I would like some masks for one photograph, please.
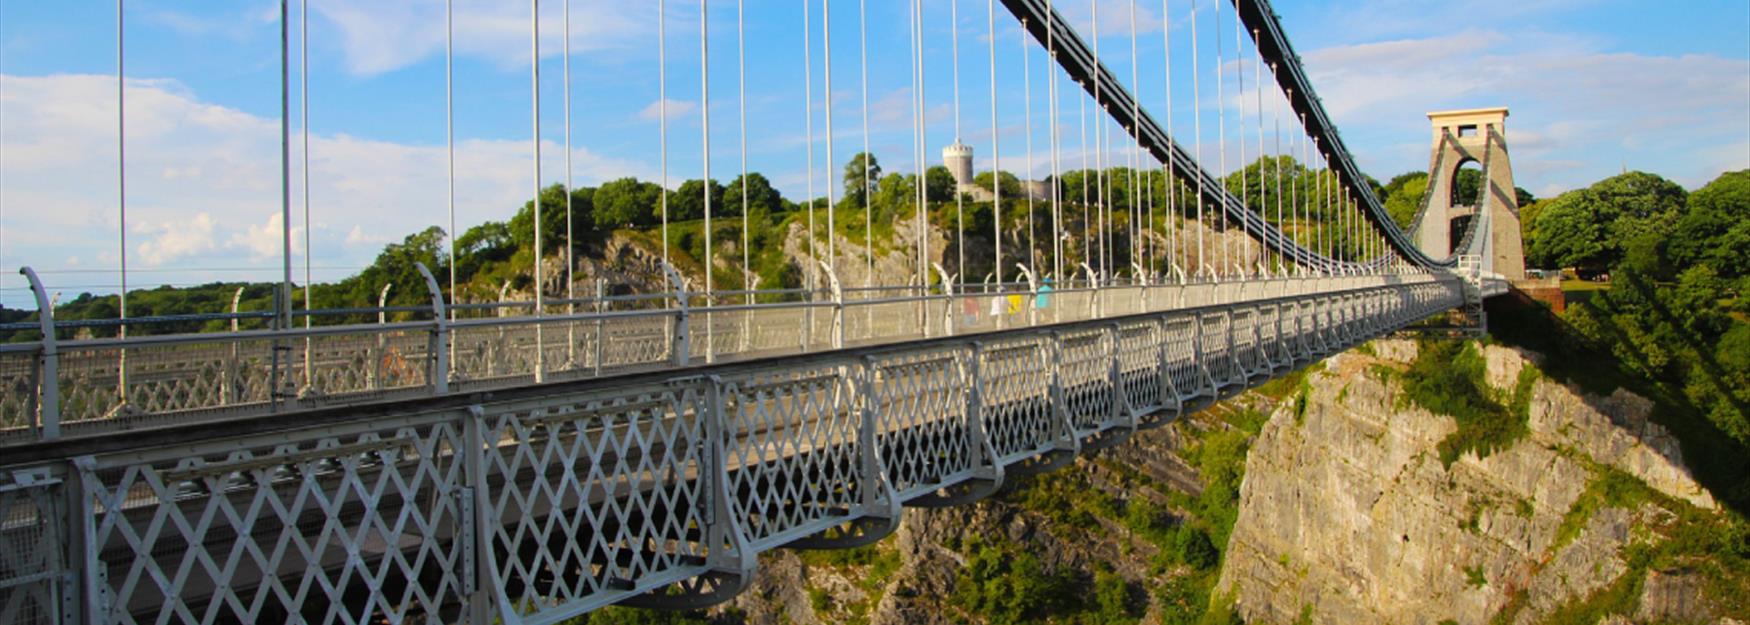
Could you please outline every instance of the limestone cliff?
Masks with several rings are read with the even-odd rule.
[[[644,623],[925,625],[1038,623],[1128,625],[1259,623],[1745,623],[1750,554],[1714,555],[1709,550],[1746,550],[1748,532],[1688,476],[1677,441],[1648,419],[1653,404],[1621,390],[1605,398],[1586,395],[1537,375],[1535,356],[1496,346],[1477,347],[1481,384],[1504,400],[1513,398],[1522,429],[1509,445],[1441,460],[1440,444],[1460,428],[1453,417],[1422,410],[1404,396],[1417,343],[1384,340],[1309,366],[1308,370],[1081,458],[1050,474],[1014,478],[1002,493],[974,505],[936,510],[907,509],[897,534],[871,547],[850,551],[776,551],[764,554],[754,586],[729,604],[699,615],[654,621],[597,616],[590,623]]]
[[[1607,398],[1587,395],[1525,371],[1536,359],[1501,346],[1482,347],[1487,384],[1503,397],[1525,393],[1523,436],[1489,454],[1465,453],[1449,465],[1441,461],[1437,446],[1458,428],[1454,419],[1405,402],[1401,373],[1416,356],[1416,343],[1381,340],[1374,348],[1333,357],[1307,378],[1305,401],[1277,410],[1258,437],[1248,458],[1239,514],[1222,568],[1221,587],[1233,591],[1239,612],[1250,622],[1411,623],[1536,623],[1595,610],[1632,622],[1710,622],[1742,607],[1743,597],[1722,596],[1721,576],[1695,573],[1707,561],[1666,546],[1684,531],[1712,531],[1705,525],[1719,516],[1714,501],[1687,473],[1676,440],[1648,419],[1651,403],[1621,390]]]

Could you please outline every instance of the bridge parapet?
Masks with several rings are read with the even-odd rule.
[[[0,344],[0,387],[9,390],[0,401],[0,445],[60,436],[120,431],[183,422],[224,420],[258,414],[485,390],[540,381],[577,380],[674,367],[675,363],[733,361],[955,335],[965,335],[1225,303],[1238,303],[1291,294],[1399,283],[1433,275],[1416,273],[1166,284],[1017,283],[950,295],[851,291],[832,299],[743,305],[638,306],[540,316],[496,316],[450,319],[437,299],[428,320],[298,328]],[[51,390],[57,402],[40,401]],[[128,376],[121,376],[124,352]]]
[[[847,546],[869,542],[894,529],[900,505],[948,505],[983,497],[1014,470],[1054,466],[1086,447],[1108,444],[1356,343],[1458,305],[1462,286],[1448,278],[1417,274],[1381,280],[1345,278],[1343,284],[1108,318],[703,366],[147,429],[122,437],[77,437],[6,448],[0,494],[0,614],[50,615],[77,622],[351,622],[424,618],[445,622],[552,623],[613,603],[702,605],[726,599],[747,585],[757,552],[787,546]],[[1219,294],[1227,284],[1174,293],[1190,298]]]

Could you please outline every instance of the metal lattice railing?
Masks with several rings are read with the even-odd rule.
[[[431,320],[305,328],[0,344],[0,442],[113,431],[428,395],[608,376],[699,363],[712,363],[989,332],[1256,300],[1288,293],[1306,293],[1429,278],[1429,273],[1359,277],[1279,278],[1246,282],[1051,288],[1021,283],[959,294],[897,295],[880,291],[856,292],[854,299],[835,292],[825,301],[703,307],[680,305],[699,299],[682,293],[666,308],[644,300],[629,303],[632,308],[534,316],[489,316],[448,320],[442,301],[434,302]],[[1241,332],[1242,350],[1256,344],[1250,332]],[[1255,369],[1256,354],[1235,354],[1244,359]],[[1222,381],[1237,377],[1221,365]],[[43,393],[53,391],[56,402],[44,402]]]
[[[898,505],[944,505],[977,498],[999,486],[1007,467],[1065,457],[1083,445],[1160,423],[1322,356],[1459,304],[1464,288],[1452,280],[1413,276],[1400,282],[1099,320],[826,352],[782,359],[535,386],[486,395],[436,397],[152,430],[126,439],[75,439],[6,448],[11,465],[0,467],[0,622],[266,622],[353,623],[372,621],[554,623],[612,603],[702,605],[726,599],[746,586],[758,552],[785,546],[849,546],[875,539],[893,529]]]

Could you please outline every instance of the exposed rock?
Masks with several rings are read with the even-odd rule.
[[[1353,352],[1329,359],[1324,369],[1310,374],[1305,412],[1298,419],[1286,408],[1275,413],[1252,447],[1241,492],[1240,515],[1229,544],[1219,587],[1236,593],[1238,609],[1251,622],[1293,622],[1307,605],[1316,622],[1428,623],[1450,618],[1465,624],[1487,622],[1514,600],[1513,623],[1532,623],[1564,603],[1606,587],[1629,569],[1619,551],[1636,538],[1634,529],[1668,513],[1650,504],[1637,511],[1606,507],[1591,514],[1571,537],[1559,537],[1559,528],[1593,477],[1589,462],[1615,467],[1641,479],[1655,489],[1706,508],[1715,504],[1687,473],[1673,438],[1646,419],[1648,404],[1624,392],[1602,400],[1542,379],[1533,388],[1528,437],[1483,459],[1468,453],[1447,468],[1438,458],[1437,444],[1456,428],[1453,419],[1398,402],[1398,380],[1372,373],[1378,363],[1407,363],[1415,358],[1415,345],[1407,341],[1375,341],[1372,357]],[[1521,352],[1492,346],[1484,350],[1488,382],[1508,395],[1529,361]],[[1697,594],[1694,583],[1662,579],[1661,604],[1684,610]]]
[[[1717,505],[1712,496],[1693,479],[1684,465],[1679,442],[1662,427],[1648,420],[1652,403],[1621,388],[1607,398],[1597,398],[1547,380],[1540,380],[1534,388],[1530,406],[1529,426],[1535,441],[1570,448],[1603,463],[1617,467],[1646,482],[1655,489],[1704,509],[1714,509]]]
[[[1400,364],[1408,364],[1416,359],[1418,352],[1418,346],[1414,341],[1403,339],[1380,339],[1369,343],[1379,359]]]
[[[1669,571],[1649,570],[1645,579],[1637,619],[1646,622],[1701,622],[1713,615],[1713,610],[1701,595],[1699,577],[1689,570],[1675,570]]]

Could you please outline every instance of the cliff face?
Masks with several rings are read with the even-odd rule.
[[[655,621],[598,613],[590,623],[645,623],[922,625],[1052,623],[1066,624],[1293,623],[1737,623],[1750,622],[1750,533],[1686,473],[1677,441],[1648,419],[1653,404],[1621,390],[1608,397],[1587,396],[1537,375],[1533,356],[1496,346],[1476,347],[1484,391],[1513,401],[1519,432],[1484,455],[1469,451],[1443,462],[1441,444],[1461,428],[1453,417],[1429,412],[1405,399],[1419,349],[1412,341],[1380,341],[1310,366],[1303,379],[1290,377],[1081,458],[1053,473],[1012,479],[1002,493],[973,505],[943,509],[907,509],[896,534],[871,547],[847,551],[775,551],[764,555],[753,588],[710,614]]]
[[[1545,379],[1521,378],[1522,369],[1535,366],[1525,354],[1494,346],[1483,347],[1487,385],[1506,398],[1520,380],[1529,380],[1524,436],[1483,457],[1467,452],[1446,466],[1436,448],[1457,429],[1455,419],[1406,404],[1401,373],[1416,356],[1416,343],[1381,340],[1370,355],[1355,351],[1332,358],[1308,377],[1303,410],[1279,409],[1257,437],[1247,463],[1238,516],[1221,574],[1221,586],[1235,594],[1238,611],[1251,622],[1414,623],[1532,623],[1593,609],[1634,622],[1693,621],[1727,615],[1702,579],[1681,564],[1682,557],[1648,558],[1676,533],[1717,516],[1715,502],[1686,472],[1676,440],[1647,419],[1652,404],[1622,390],[1607,398],[1587,396]]]

